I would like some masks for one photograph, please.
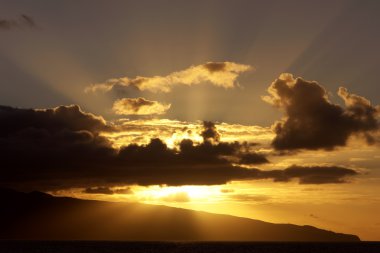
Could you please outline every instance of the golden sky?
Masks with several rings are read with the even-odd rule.
[[[334,231],[355,234],[366,240],[380,240],[380,196],[380,113],[377,71],[380,36],[377,25],[379,21],[379,3],[368,1],[283,1],[114,1],[113,5],[103,1],[91,1],[92,8],[87,8],[89,1],[58,2],[50,5],[47,1],[0,1],[0,102],[0,150],[4,158],[0,186],[24,190],[40,190],[61,196],[164,205],[252,218],[277,223],[307,224]]]

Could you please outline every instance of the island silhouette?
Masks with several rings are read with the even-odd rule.
[[[360,241],[359,237],[355,235],[337,233],[310,226],[303,226],[288,224],[275,224],[252,219],[163,206],[135,203],[113,202],[86,200],[64,197],[57,197],[41,192],[36,191],[28,193],[2,188],[0,192],[0,239],[13,240],[116,240],[139,241],[261,241],[350,242]]]

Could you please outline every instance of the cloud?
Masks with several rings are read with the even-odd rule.
[[[92,194],[103,194],[107,195],[120,194],[132,194],[133,192],[130,187],[128,187],[112,189],[108,187],[101,187],[97,186],[99,187],[90,187],[83,190],[83,193]]]
[[[89,187],[91,188],[86,188],[83,192],[83,193],[94,194],[101,194],[112,195],[114,193],[110,188],[106,187],[92,187],[94,188]]]
[[[36,26],[36,24],[33,18],[27,15],[23,14],[17,19],[4,19],[0,18],[0,30],[11,30],[17,28],[35,28]]]
[[[220,134],[218,132],[216,128],[215,123],[208,121],[204,121],[203,124],[204,129],[201,133],[202,138],[203,136],[204,141],[210,141],[219,142],[220,138]]]
[[[347,89],[343,87],[339,88],[338,95],[345,101],[345,107],[342,107],[329,101],[327,92],[321,85],[314,81],[307,81],[301,78],[294,79],[291,74],[283,74],[272,83],[268,90],[270,96],[263,97],[263,99],[284,111],[285,117],[282,121],[277,122],[273,127],[276,135],[272,143],[273,147],[278,150],[314,149],[323,149],[330,150],[338,146],[345,146],[350,135],[364,135],[369,141],[375,132],[379,130],[379,107],[375,107],[366,99],[357,95],[348,93]]]
[[[117,114],[122,115],[145,115],[164,114],[168,111],[171,106],[171,104],[163,104],[156,101],[151,101],[141,97],[137,98],[125,98],[119,99],[114,102],[112,110]]]
[[[264,155],[252,152],[253,153],[247,153],[242,155],[240,159],[239,164],[254,165],[269,163],[268,159],[264,156]]]
[[[107,138],[100,134],[104,131],[115,132],[115,127],[108,124],[100,117],[82,111],[77,105],[59,107],[51,109],[23,109],[0,106],[0,153],[2,158],[0,162],[0,186],[26,190],[54,190],[74,188],[86,188],[88,193],[101,191],[110,194],[107,188],[117,193],[116,187],[123,185],[159,185],[163,184],[176,186],[181,185],[207,185],[224,184],[231,181],[269,179],[283,182],[298,178],[301,183],[343,183],[345,177],[357,175],[355,171],[337,167],[321,168],[312,168],[292,167],[283,171],[279,170],[265,171],[257,169],[248,169],[238,166],[234,166],[230,158],[234,157],[238,159],[242,154],[246,154],[245,146],[237,142],[230,143],[205,141],[196,145],[192,140],[186,139],[182,140],[177,148],[169,148],[160,138],[152,139],[147,145],[139,145],[131,142],[117,150]],[[211,124],[206,124],[204,130],[209,128]]]
[[[203,138],[200,133],[205,130],[202,122],[193,122],[152,118],[140,118],[135,120],[123,119],[119,119],[113,122],[119,131],[107,134],[103,133],[109,140],[113,142],[114,146],[120,147],[128,143],[135,143],[140,145],[149,143],[151,139],[159,138],[165,142],[171,148],[178,146],[182,139],[190,139],[197,143],[203,142]],[[218,133],[220,134],[220,141],[227,142],[233,142],[237,141],[241,143],[247,142],[246,147],[248,151],[253,149],[262,145],[268,145],[274,136],[273,131],[268,127],[251,126],[234,124],[220,123],[216,125]]]
[[[264,202],[270,200],[270,197],[266,195],[247,194],[246,194],[235,194],[228,196],[233,200],[241,202]]]
[[[49,109],[22,109],[5,106],[0,106],[0,136],[12,134],[22,131],[43,130],[51,132],[58,132],[66,130],[69,131],[87,131],[91,132],[110,131],[114,128],[107,124],[103,118],[90,113],[83,112],[79,106],[75,105],[71,105],[67,106],[61,106]]]
[[[279,174],[274,177],[274,181],[283,181],[285,182],[298,177],[300,184],[327,184],[346,183],[347,177],[358,175],[358,173],[354,170],[342,167],[334,166],[300,166],[294,165],[286,169],[276,172]]]
[[[234,189],[232,189],[224,188],[219,191],[222,193],[231,193],[235,191]]]
[[[115,87],[134,87],[141,91],[160,92],[170,92],[175,85],[185,85],[189,86],[204,83],[210,83],[217,87],[232,88],[238,86],[237,79],[240,74],[251,69],[249,65],[240,64],[232,62],[210,62],[205,64],[190,67],[184,70],[172,73],[166,76],[160,76],[146,77],[138,76],[132,79],[125,77],[108,79],[103,83],[94,84],[85,88],[85,93],[96,92],[107,92],[111,90]]]
[[[122,188],[117,188],[112,191],[116,194],[133,194],[133,192],[131,188],[129,187],[124,187]]]

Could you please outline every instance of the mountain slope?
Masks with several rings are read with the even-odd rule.
[[[299,226],[287,224],[274,224],[250,219],[231,216],[214,214],[170,207],[139,204],[106,202],[102,201],[81,200],[71,198],[55,197],[41,192],[23,193],[7,189],[0,189],[0,239],[27,239],[50,240],[145,240],[164,241],[168,240],[205,241],[348,241],[359,241],[358,237],[353,235],[341,234],[319,229],[309,226]]]

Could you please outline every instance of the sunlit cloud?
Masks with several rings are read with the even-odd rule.
[[[165,104],[155,101],[148,100],[141,97],[138,98],[125,98],[119,99],[115,101],[112,108],[113,112],[119,115],[154,115],[165,114],[172,104]]]
[[[158,76],[148,77],[138,76],[132,79],[127,77],[115,78],[108,79],[104,82],[91,85],[85,88],[85,93],[96,92],[109,92],[114,86],[123,87],[134,87],[141,91],[160,92],[166,93],[171,91],[174,86],[179,85],[188,85],[186,86],[196,85],[204,83],[209,83],[215,86],[225,88],[233,88],[239,85],[237,81],[238,75],[253,68],[251,66],[232,62],[209,62],[204,64],[190,67],[184,70],[171,73],[165,76]]]
[[[124,119],[120,119],[113,122],[113,125],[119,130],[111,132],[102,132],[102,135],[106,137],[114,143],[115,147],[120,147],[129,143],[146,144],[153,138],[160,138],[171,148],[178,146],[181,140],[186,139],[190,139],[196,143],[201,143],[209,133],[204,131],[204,122],[200,121],[192,122],[167,119],[138,119],[134,120]],[[221,142],[244,142],[251,143],[252,147],[264,145],[268,146],[274,135],[273,131],[268,127],[255,126],[223,123],[214,123],[220,135],[219,137]]]

